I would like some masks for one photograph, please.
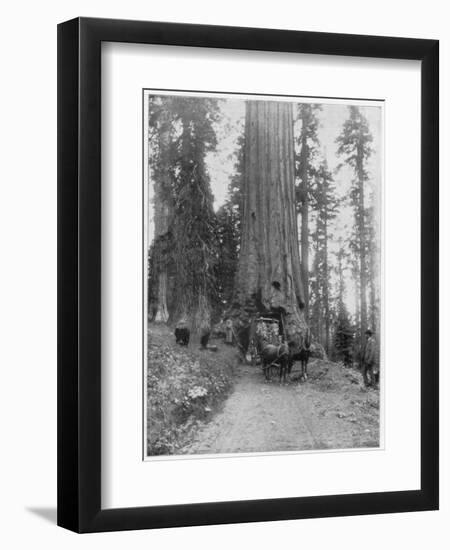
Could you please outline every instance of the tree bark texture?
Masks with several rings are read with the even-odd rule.
[[[283,312],[285,333],[288,340],[299,347],[306,328],[304,313],[305,299],[301,273],[298,243],[298,235],[294,195],[294,150],[292,105],[284,102],[248,101],[246,107],[242,222],[240,257],[236,279],[233,309],[241,326],[246,323],[256,314],[267,312]]]
[[[168,191],[171,187],[170,175],[169,171],[170,167],[170,156],[169,152],[170,142],[170,124],[162,114],[159,144],[159,164],[160,168],[154,186],[154,224],[155,244],[158,249],[156,253],[156,259],[158,268],[157,299],[155,321],[167,322],[169,318],[169,310],[167,302],[168,282],[168,262],[164,252],[164,241],[167,237],[170,225],[173,207],[171,207]]]

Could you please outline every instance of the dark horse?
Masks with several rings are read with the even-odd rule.
[[[301,345],[298,351],[294,351],[295,344],[291,343],[289,345],[290,350],[289,355],[288,365],[287,372],[289,377],[293,366],[296,361],[301,361],[301,372],[300,379],[306,382],[307,378],[307,369],[309,358],[311,354],[311,333],[309,328],[307,328],[305,333],[302,338]]]
[[[273,367],[279,369],[279,379],[280,383],[286,381],[286,376],[288,372],[289,364],[289,347],[285,342],[278,345],[271,344],[265,343],[267,344],[262,343],[258,351],[262,361],[262,365],[266,380],[270,380],[270,369]]]

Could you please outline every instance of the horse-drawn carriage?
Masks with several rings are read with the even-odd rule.
[[[247,363],[255,366],[260,365],[266,380],[279,379],[286,380],[287,375],[290,375],[293,364],[298,360],[301,364],[301,370],[300,379],[304,381],[307,379],[307,366],[310,354],[311,344],[311,333],[308,327],[302,336],[300,348],[290,348],[286,338],[284,318],[283,313],[267,313],[254,318],[250,323],[248,347],[245,357]]]
[[[282,377],[286,377],[289,361],[289,349],[285,339],[284,326],[284,320],[282,314],[276,314],[274,313],[256,317],[252,321],[250,327],[250,338],[246,358],[247,362],[253,366],[260,365],[266,379],[270,380],[277,377],[281,380]]]

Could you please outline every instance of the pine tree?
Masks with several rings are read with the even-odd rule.
[[[380,310],[379,306],[380,300],[380,267],[379,262],[380,258],[379,239],[379,230],[374,197],[374,192],[371,195],[371,204],[367,211],[366,221],[367,229],[367,248],[368,266],[369,288],[369,313],[370,327],[374,330],[377,337],[379,336]]]
[[[242,134],[238,139],[237,148],[237,159],[235,165],[235,172],[228,187],[227,197],[224,204],[220,207],[217,213],[217,237],[219,249],[219,256],[217,270],[217,279],[221,308],[225,310],[231,307],[234,290],[234,282],[238,263],[240,244],[242,198],[243,174],[244,169],[243,165],[244,137]]]
[[[234,289],[234,282],[237,266],[239,250],[239,213],[228,200],[217,212],[217,226],[218,256],[217,275],[218,291],[220,298],[221,306],[224,310],[231,305]]]
[[[363,346],[364,334],[367,328],[367,280],[368,276],[367,255],[366,195],[366,187],[369,177],[367,170],[367,162],[372,153],[371,143],[373,139],[367,119],[356,106],[349,106],[349,117],[345,122],[341,135],[337,138],[338,152],[353,171],[355,176],[352,182],[350,197],[354,209],[355,225],[355,250],[359,259],[359,294],[361,346]]]
[[[316,214],[316,228],[312,235],[315,250],[314,267],[314,293],[313,322],[317,328],[317,335],[328,354],[330,350],[330,340],[331,318],[330,274],[329,255],[330,223],[336,216],[339,203],[336,197],[336,192],[332,173],[328,169],[327,163],[324,159],[317,169],[312,190],[313,203]]]
[[[340,240],[337,255],[338,294],[337,299],[337,318],[334,339],[334,347],[338,358],[343,361],[345,366],[350,366],[353,361],[354,330],[351,324],[350,317],[345,304],[345,268],[344,264],[347,255],[344,250],[342,240]]]
[[[334,341],[334,345],[336,352],[338,358],[343,361],[344,365],[351,366],[353,361],[354,330],[351,324],[348,312],[344,304],[343,307],[339,310],[337,320]]]
[[[302,278],[305,289],[305,314],[308,319],[309,316],[309,252],[310,242],[309,219],[309,209],[311,194],[312,181],[316,173],[315,160],[317,155],[319,142],[317,133],[319,125],[318,116],[321,106],[316,104],[298,104],[297,119],[301,124],[301,128],[296,143],[296,149],[299,151],[296,155],[296,208],[301,218],[300,251]]]
[[[213,304],[217,301],[216,281],[217,257],[217,222],[213,207],[213,198],[205,158],[207,153],[217,147],[214,125],[219,116],[218,101],[213,99],[189,97],[173,97],[174,109],[181,128],[177,144],[177,158],[174,164],[175,177],[174,194],[174,220],[173,224],[174,258],[176,269],[176,318],[186,318],[193,333],[199,333],[211,326]]]
[[[219,116],[218,101],[213,99],[177,96],[151,96],[149,100],[149,123],[150,127],[149,160],[154,189],[154,211],[155,237],[150,249],[149,286],[149,311],[154,311],[156,319],[166,321],[169,316],[175,322],[183,316],[193,332],[199,332],[201,328],[210,325],[213,305],[217,298],[216,284],[217,256],[217,222],[213,207],[213,198],[205,160],[207,154],[216,147],[215,123]],[[168,280],[172,283],[168,292]]]

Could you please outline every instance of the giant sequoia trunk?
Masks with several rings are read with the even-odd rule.
[[[176,300],[174,316],[177,322],[186,323],[193,335],[201,337],[209,332],[213,313],[212,300],[216,283],[215,272],[217,246],[215,233],[216,229],[216,220],[213,208],[213,200],[208,173],[205,161],[206,149],[205,134],[209,133],[205,128],[206,112],[199,110],[199,104],[189,97],[180,106],[182,130],[180,138],[179,160],[174,214],[173,235],[176,253],[175,270],[175,292]]]
[[[155,258],[157,269],[157,276],[156,303],[154,306],[155,316],[154,320],[157,321],[167,322],[169,318],[169,310],[167,302],[168,284],[168,260],[166,248],[169,229],[173,212],[173,208],[169,192],[171,186],[170,177],[170,154],[169,150],[170,144],[170,126],[164,111],[161,117],[161,122],[160,135],[158,147],[159,151],[159,168],[154,187],[154,208]]]
[[[267,312],[283,312],[284,328],[288,340],[299,346],[306,327],[303,308],[305,303],[302,281],[298,245],[298,235],[294,197],[294,153],[292,105],[284,102],[248,101],[246,105],[243,198],[241,229],[241,244],[239,262],[236,279],[233,311],[239,327],[243,327],[253,316]]]

